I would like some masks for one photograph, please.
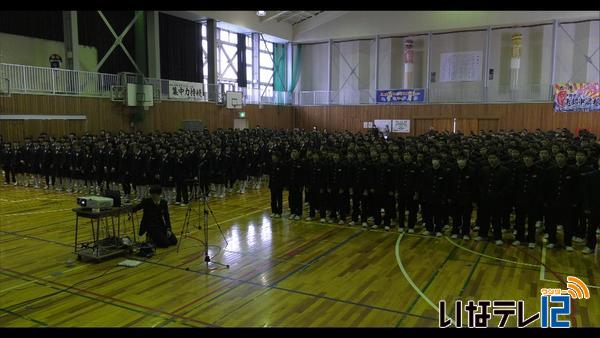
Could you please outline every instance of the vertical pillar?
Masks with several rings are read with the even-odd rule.
[[[414,40],[407,38],[404,42],[404,67],[403,88],[405,89],[410,88],[414,88],[414,62],[413,64],[414,54],[413,48]]]
[[[286,45],[286,103],[290,103],[291,105],[292,94],[290,91],[293,74],[292,72],[293,62],[293,45],[290,41]]]
[[[148,76],[152,78],[160,78],[160,49],[159,16],[159,11],[146,11],[147,37],[147,50],[148,72]]]
[[[208,19],[206,24],[207,28],[207,47],[208,79],[207,84],[208,82],[207,94],[208,92],[208,100],[211,101],[216,102],[217,98],[217,59],[216,55],[217,51],[216,36],[216,23],[214,19]]]
[[[432,36],[432,32],[428,33],[427,42],[427,54],[426,75],[427,73],[426,80],[426,102],[430,103],[430,95],[431,73],[431,50]]]
[[[65,56],[65,65],[67,69],[76,70],[80,70],[79,61],[79,55],[78,30],[77,11],[63,11],[63,26],[64,34]]]
[[[376,35],[375,40],[375,45],[376,43],[375,50],[375,92],[379,87],[379,65],[380,39],[379,35]]]
[[[556,64],[556,55],[558,26],[559,24],[558,20],[554,20],[553,22],[552,33],[552,48],[551,69],[550,84],[549,86],[548,99],[552,101],[553,93],[553,87],[555,82],[555,78],[556,70],[555,72]]]
[[[486,31],[485,40],[484,60],[482,88],[483,94],[483,101],[486,102],[488,101],[488,83],[489,61],[490,47],[491,31],[491,27],[488,27]]]
[[[333,41],[329,38],[328,45],[328,63],[327,90],[327,104],[331,104],[331,100],[332,80],[332,51]]]
[[[260,90],[260,45],[261,41],[258,33],[252,33],[252,63],[253,83],[253,87],[259,101],[260,101],[262,94]]]
[[[135,15],[138,17],[134,25],[135,43],[135,61],[139,69],[145,77],[148,73],[147,51],[146,20],[143,11],[135,11]]]

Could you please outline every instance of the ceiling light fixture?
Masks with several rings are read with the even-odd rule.
[[[257,16],[262,17],[266,16],[266,11],[260,10],[256,12]]]

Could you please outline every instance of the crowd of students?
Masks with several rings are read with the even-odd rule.
[[[275,130],[257,128],[241,130],[190,131],[114,134],[102,132],[98,135],[69,136],[57,139],[42,134],[35,140],[30,138],[21,143],[5,143],[0,156],[6,184],[11,184],[71,192],[100,193],[105,190],[121,190],[126,199],[146,197],[148,186],[159,184],[168,202],[186,205],[191,197],[204,193],[221,198],[234,191],[243,194],[248,187],[258,189],[267,175],[271,196],[272,218],[283,216],[283,190],[289,190],[289,220],[301,220],[308,203],[306,219],[390,230],[397,226],[399,231],[414,232],[418,220],[425,228],[423,234],[441,236],[445,227],[451,226],[451,237],[469,240],[473,232],[477,232],[476,240],[487,240],[491,230],[496,245],[503,245],[503,233],[514,229],[512,245],[536,246],[536,228],[543,228],[550,249],[557,245],[557,228],[562,225],[564,245],[567,251],[573,251],[573,242],[585,244],[583,253],[591,253],[596,245],[597,229],[600,224],[600,144],[592,133],[584,131],[575,135],[567,130],[524,132],[483,132],[472,134],[429,132],[420,136],[391,138],[381,133],[362,133],[292,130]]]

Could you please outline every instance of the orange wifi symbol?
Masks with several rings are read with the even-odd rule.
[[[588,288],[584,282],[578,278],[573,276],[567,276],[567,289],[568,287],[567,293],[574,299],[590,299],[590,293]]]

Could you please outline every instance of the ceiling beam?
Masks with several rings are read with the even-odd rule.
[[[265,18],[261,18],[261,22],[267,22],[276,19],[281,16],[291,12],[292,11],[279,11],[279,12],[271,16],[269,16]]]

